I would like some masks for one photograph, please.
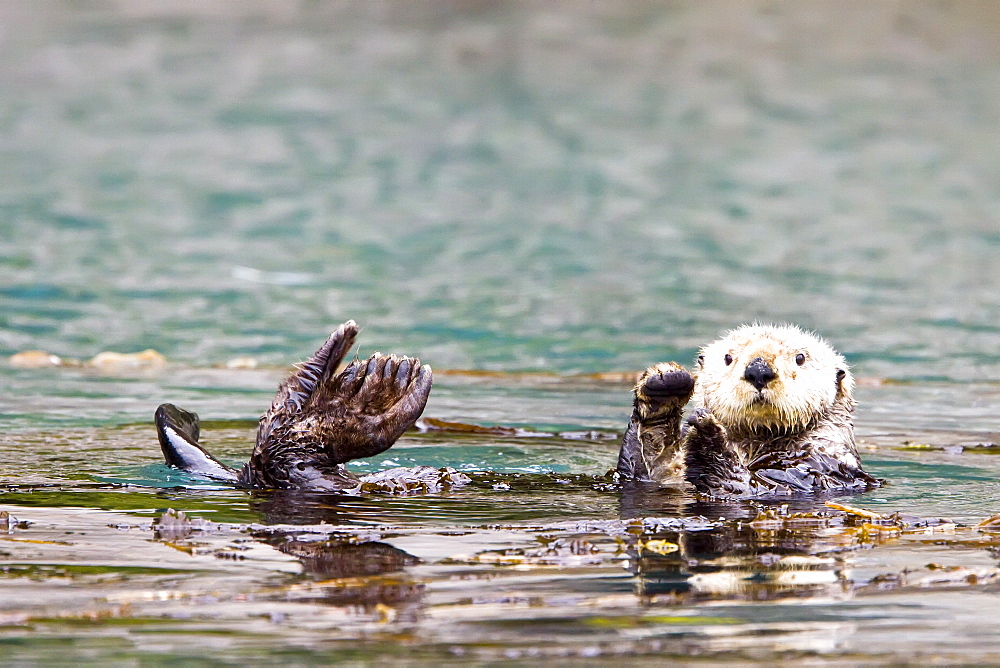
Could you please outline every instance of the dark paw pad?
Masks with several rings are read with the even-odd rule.
[[[689,395],[693,392],[695,381],[692,375],[683,369],[674,369],[655,373],[646,378],[642,384],[642,393],[649,397],[658,399]]]

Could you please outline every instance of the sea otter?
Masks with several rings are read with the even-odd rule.
[[[249,462],[238,471],[218,461],[199,445],[199,416],[168,403],[158,406],[154,418],[165,463],[197,476],[233,483],[241,487],[317,491],[349,491],[369,486],[396,491],[431,488],[442,483],[464,482],[465,476],[452,470],[427,467],[399,468],[358,478],[343,466],[349,460],[372,456],[387,450],[417,420],[425,407],[432,384],[432,369],[416,359],[376,353],[366,360],[354,360],[338,374],[336,369],[353,344],[359,329],[353,320],[340,325],[314,355],[281,384],[269,410],[259,419],[255,448]]]
[[[862,469],[853,434],[853,379],[845,359],[820,338],[797,327],[755,324],[741,326],[700,350],[694,376],[674,362],[660,363],[644,371],[634,389],[634,410],[623,440],[616,471],[619,479],[693,486],[696,492],[713,496],[742,497],[842,489],[864,489],[880,483]],[[684,421],[684,407],[693,396],[695,408]]]

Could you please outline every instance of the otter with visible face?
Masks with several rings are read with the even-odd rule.
[[[844,358],[819,338],[794,326],[744,325],[703,348],[697,358],[696,377],[674,362],[662,363],[647,369],[634,388],[634,411],[623,441],[617,467],[619,479],[672,484],[692,484],[697,492],[717,496],[742,497],[842,489],[863,489],[879,485],[879,481],[862,470],[853,432],[853,378]],[[695,408],[684,421],[684,407],[693,396]]]

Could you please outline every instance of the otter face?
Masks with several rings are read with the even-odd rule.
[[[818,337],[793,326],[776,326],[753,324],[740,327],[702,349],[698,357],[698,372],[694,399],[707,409],[730,431],[743,434],[760,431],[789,433],[803,430],[820,418],[839,400],[853,406],[853,379],[844,358]]]

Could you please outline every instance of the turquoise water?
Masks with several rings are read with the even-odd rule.
[[[643,3],[566,5],[495,2],[320,3],[122,2],[7,2],[0,18],[0,358],[36,348],[70,359],[153,348],[168,360],[165,369],[21,368],[5,362],[0,373],[0,507],[24,522],[0,536],[0,653],[21,661],[355,661],[488,661],[536,657],[748,660],[988,660],[1000,653],[1000,639],[978,619],[994,617],[997,543],[971,526],[997,512],[999,458],[977,445],[1000,443],[1000,134],[1000,12],[990,3]],[[891,485],[843,502],[882,512],[959,521],[953,534],[880,536],[839,524],[773,536],[740,523],[758,512],[748,503],[710,509],[668,491],[628,499],[606,482],[629,409],[628,382],[590,374],[632,372],[658,360],[693,360],[697,347],[741,322],[790,321],[818,331],[847,356],[860,380],[857,426],[867,467]],[[308,356],[337,324],[350,317],[362,324],[359,351],[417,354],[437,370],[428,418],[527,429],[530,435],[414,433],[358,471],[408,464],[453,465],[475,477],[468,488],[423,497],[271,498],[187,479],[161,465],[150,415],[165,400],[199,412],[211,450],[233,464],[247,457],[256,420],[289,365]],[[169,507],[220,525],[216,531],[165,539],[149,527]],[[707,551],[690,532],[655,521],[728,518],[706,532],[725,544]],[[383,566],[362,576],[330,571],[328,561],[353,564],[348,544]],[[676,543],[682,559],[642,548],[646,539]],[[227,360],[247,357],[257,369],[225,369]]]

